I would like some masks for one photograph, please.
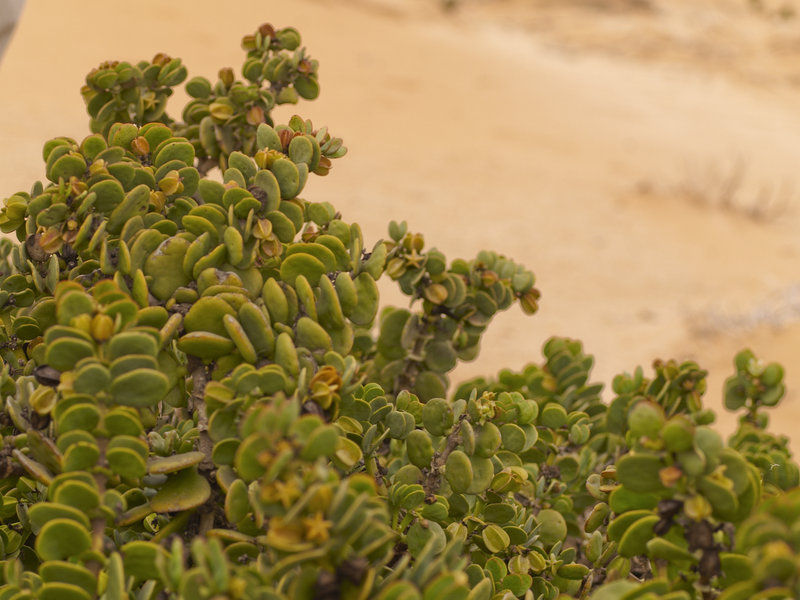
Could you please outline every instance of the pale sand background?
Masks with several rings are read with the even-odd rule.
[[[136,2],[29,0],[0,68],[0,198],[25,188],[42,176],[41,143],[57,135],[85,137],[87,120],[78,90],[87,71],[104,59],[140,60],[161,51],[183,58],[192,75],[214,76],[220,66],[241,66],[240,37],[265,21],[299,28],[312,55],[321,61],[322,96],[317,101],[278,110],[278,120],[297,112],[343,137],[350,151],[327,178],[311,180],[304,197],[334,202],[348,220],[359,220],[370,242],[384,236],[389,219],[404,219],[450,257],[472,257],[481,248],[495,249],[534,269],[543,294],[540,313],[527,319],[517,309],[501,315],[488,331],[479,360],[459,368],[453,380],[539,360],[541,343],[551,335],[577,336],[597,356],[595,378],[608,382],[615,373],[661,358],[695,359],[711,371],[708,404],[719,407],[721,386],[736,350],[748,344],[765,360],[780,360],[787,368],[790,394],[773,420],[775,429],[793,436],[800,421],[800,363],[800,239],[796,232],[800,219],[800,16],[781,18],[796,2],[731,0],[464,0],[448,13],[436,0],[282,1],[233,2],[140,0]],[[723,413],[719,422],[729,431],[734,421]]]

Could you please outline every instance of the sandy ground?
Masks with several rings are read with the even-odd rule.
[[[159,51],[182,57],[192,73],[213,76],[220,66],[240,66],[239,38],[264,21],[299,27],[312,54],[321,60],[321,99],[278,113],[278,118],[297,112],[343,136],[351,151],[326,179],[315,179],[307,188],[308,199],[332,201],[348,218],[359,221],[370,241],[385,236],[389,219],[404,219],[450,257],[472,257],[481,248],[498,250],[535,270],[543,296],[539,315],[525,318],[517,309],[501,315],[486,335],[480,359],[457,369],[454,380],[538,360],[542,342],[554,334],[580,338],[597,359],[595,376],[599,381],[659,358],[694,359],[710,371],[708,404],[717,407],[735,350],[748,345],[766,360],[778,360],[787,367],[790,393],[773,420],[775,429],[794,437],[800,418],[800,320],[798,140],[800,136],[800,16],[793,0],[457,0],[355,0],[335,3],[312,0],[235,2],[223,11],[210,1],[29,1],[0,69],[0,198],[42,177],[41,145],[55,135],[85,136],[87,122],[78,89],[87,70],[104,59],[147,59]],[[734,419],[723,413],[720,426],[729,431]]]

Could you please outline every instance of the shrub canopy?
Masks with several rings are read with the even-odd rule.
[[[784,394],[783,370],[742,351],[724,391],[726,407],[743,412],[739,428],[728,444],[710,426],[715,416],[702,405],[706,373],[693,363],[656,362],[649,378],[640,369],[613,379],[611,403],[601,402],[602,385],[589,381],[593,360],[577,341],[554,337],[545,344],[543,362],[450,388],[448,376],[458,361],[476,359],[482,334],[494,315],[516,303],[527,313],[536,312],[539,295],[531,272],[507,258],[484,250],[472,260],[450,260],[402,223],[389,224],[389,238],[367,246],[359,229],[328,203],[300,198],[309,176],[324,176],[346,151],[341,139],[297,116],[275,125],[272,108],[319,95],[318,63],[309,56],[296,29],[264,25],[241,41],[246,54],[239,81],[232,69],[221,69],[215,83],[198,76],[185,83],[190,99],[178,121],[166,112],[167,99],[188,74],[181,61],[159,53],[150,62],[106,62],[90,72],[82,89],[93,133],[79,142],[62,136],[44,144],[46,182],[4,199],[0,227],[20,242],[0,241],[1,473],[0,486],[0,600],[20,599],[291,598],[401,599],[622,598],[782,598],[800,595],[797,573],[800,505],[797,469],[782,439],[767,433],[764,407],[775,406]],[[385,274],[409,297],[409,308],[380,308],[376,281]]]

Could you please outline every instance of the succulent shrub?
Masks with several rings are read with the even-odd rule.
[[[783,598],[800,596],[797,469],[783,439],[768,433],[765,408],[777,405],[785,391],[782,368],[741,352],[725,388],[726,408],[742,412],[740,427],[727,444],[711,426],[715,414],[702,406],[707,374],[695,364],[657,361],[648,379],[641,368],[613,379],[611,403],[601,401],[602,384],[590,382],[593,360],[577,341],[554,337],[545,344],[543,362],[450,386],[448,375],[459,361],[476,359],[482,334],[494,315],[515,303],[534,314],[539,297],[532,272],[493,251],[451,261],[400,222],[389,224],[389,238],[367,246],[360,230],[328,203],[300,197],[309,175],[325,175],[346,151],[341,139],[297,116],[276,125],[272,108],[319,95],[318,63],[309,57],[296,30],[265,25],[244,38],[243,82],[224,68],[215,83],[198,76],[185,83],[191,99],[178,121],[167,113],[167,99],[188,74],[181,61],[159,54],[152,61],[104,63],[89,73],[83,91],[92,133],[80,141],[62,137],[44,143],[45,182],[3,200],[0,227],[20,242],[0,241],[1,473],[0,489],[0,599],[312,598],[447,599]],[[385,274],[410,298],[408,308],[379,307],[377,280]]]

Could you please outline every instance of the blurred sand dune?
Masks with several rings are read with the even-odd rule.
[[[543,294],[540,313],[528,319],[515,310],[500,316],[485,338],[480,359],[457,370],[453,380],[539,360],[541,343],[553,334],[577,337],[597,356],[596,379],[609,381],[615,373],[651,363],[654,358],[693,358],[711,371],[708,404],[716,406],[735,351],[746,343],[765,359],[784,362],[791,394],[774,420],[775,429],[791,435],[800,421],[800,403],[795,382],[800,380],[800,319],[788,308],[782,320],[741,319],[778,296],[793,304],[800,252],[797,151],[800,134],[800,17],[779,16],[780,3],[712,0],[463,0],[447,11],[444,2],[400,0],[237,2],[224,9],[209,1],[53,2],[30,0],[0,69],[0,198],[42,177],[42,141],[58,135],[85,136],[87,121],[78,90],[87,71],[102,59],[147,59],[159,51],[182,57],[192,73],[213,77],[220,66],[240,66],[239,38],[263,22],[298,26],[312,55],[321,61],[322,95],[316,102],[279,110],[278,118],[297,112],[343,137],[351,151],[326,179],[313,180],[304,196],[333,202],[348,219],[358,219],[370,241],[385,235],[389,219],[403,219],[451,257],[471,257],[481,248],[497,249],[534,269]],[[729,431],[734,422],[724,414],[719,421]]]

